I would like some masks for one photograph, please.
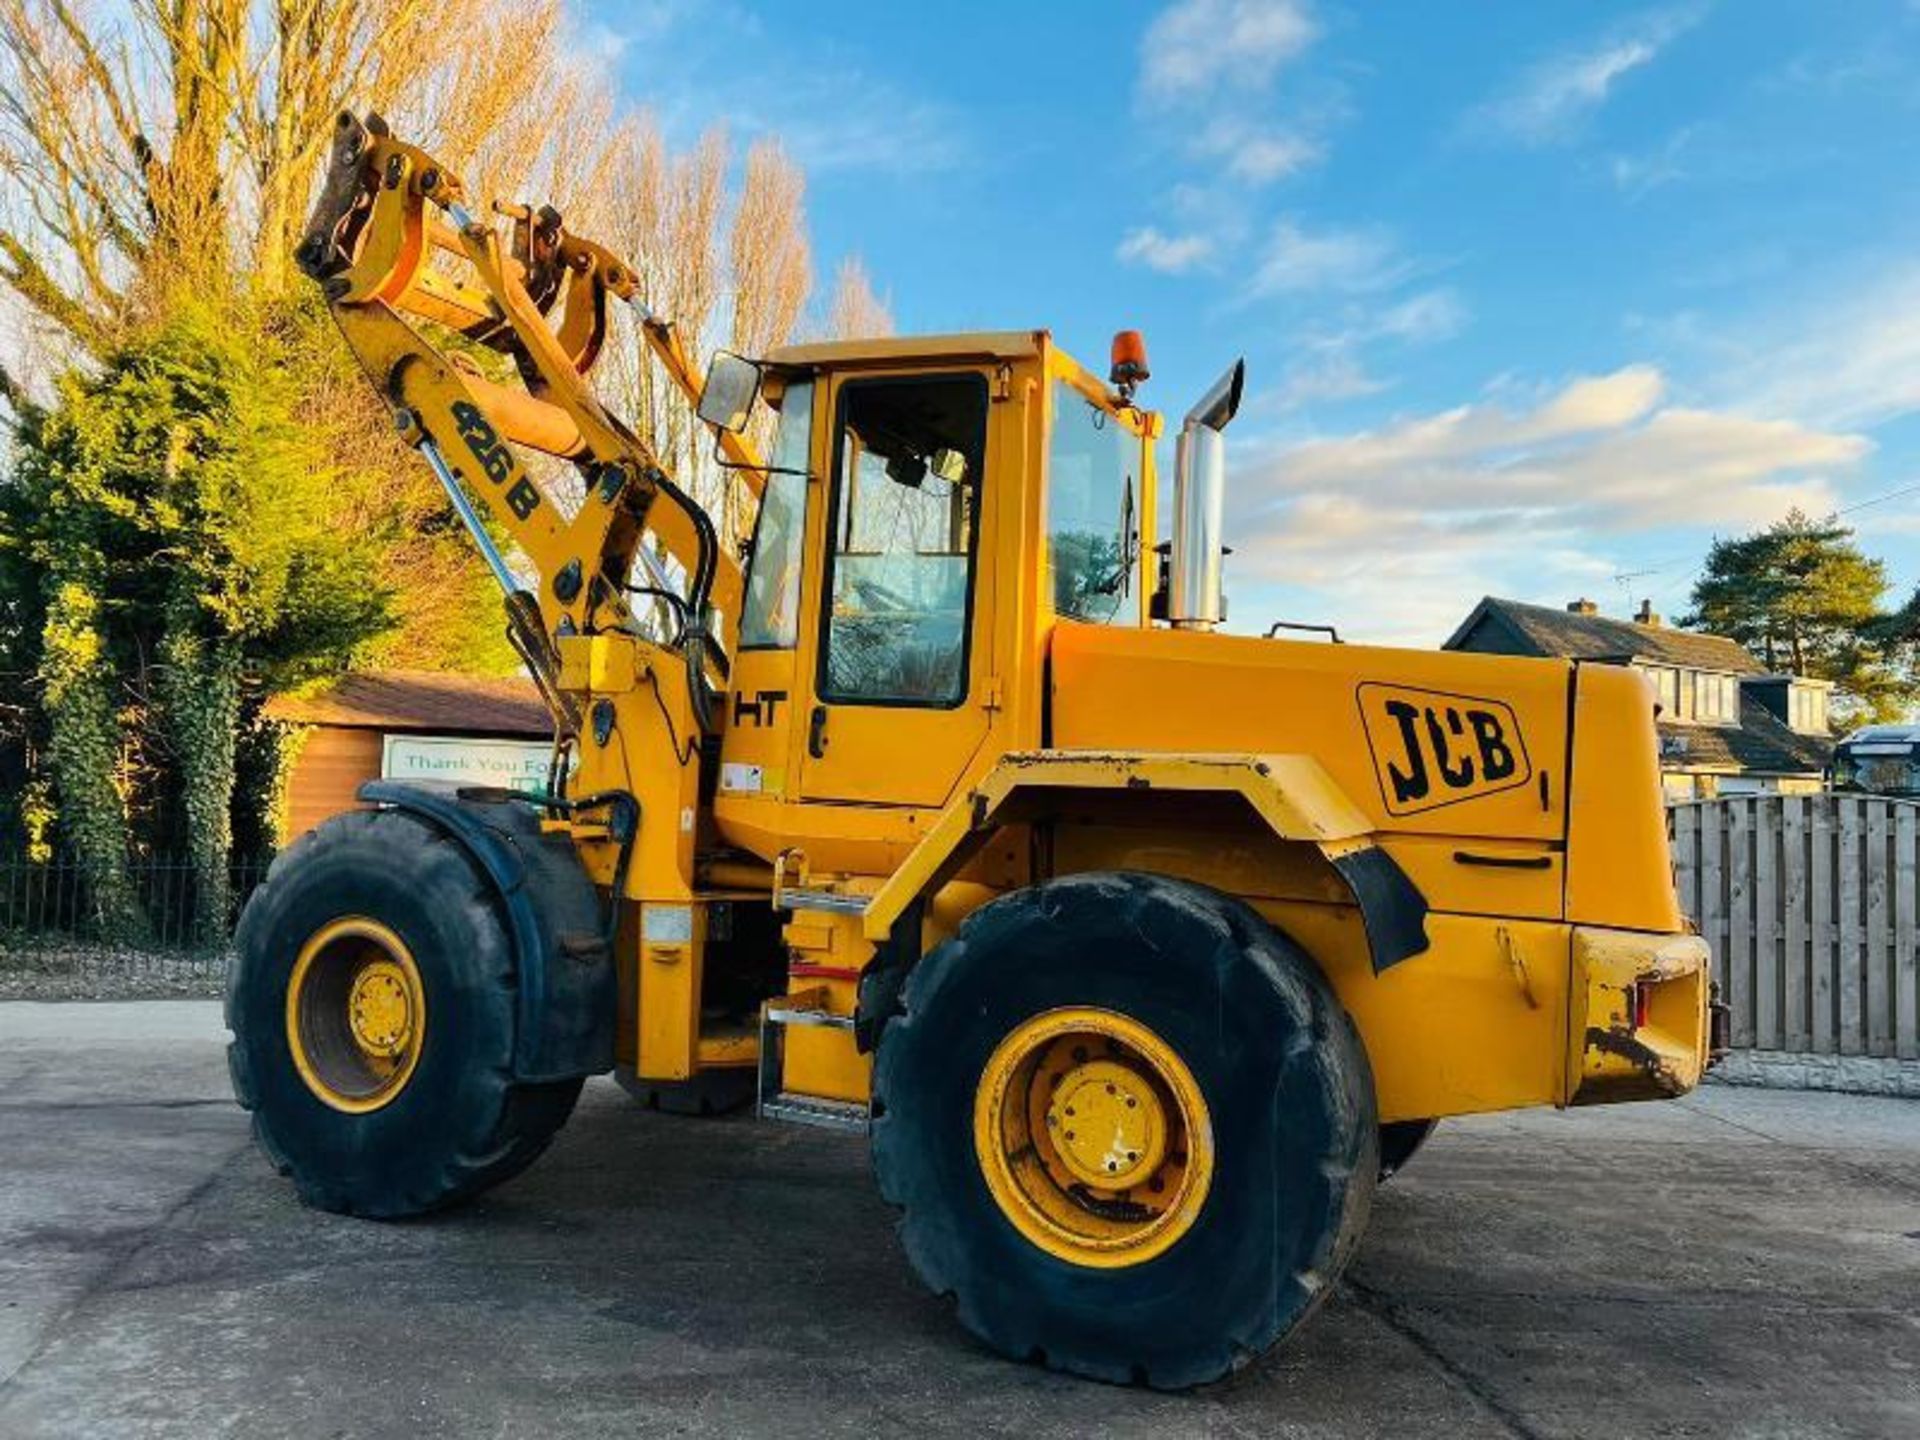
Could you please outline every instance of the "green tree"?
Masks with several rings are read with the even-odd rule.
[[[259,339],[264,329],[211,309],[183,309],[157,331],[107,350],[98,368],[69,373],[45,409],[15,397],[21,412],[13,483],[0,488],[0,553],[15,584],[39,598],[33,664],[48,721],[62,833],[85,869],[98,923],[124,933],[140,924],[125,883],[130,746],[164,757],[168,791],[158,807],[193,859],[201,929],[212,935],[226,925],[237,738],[261,696],[343,667],[392,625],[391,595],[376,582],[379,542],[331,523],[335,497],[356,484],[327,463],[328,445],[298,416],[298,388],[283,357]]]
[[[1890,584],[1884,563],[1861,552],[1849,528],[1830,520],[1813,520],[1797,509],[1773,525],[1741,537],[1714,541],[1691,595],[1692,611],[1679,623],[1736,639],[1770,670],[1834,681],[1840,718],[1847,721],[1892,718],[1906,709],[1920,689],[1911,667],[1903,662],[1903,647],[1891,639],[1883,603]]]

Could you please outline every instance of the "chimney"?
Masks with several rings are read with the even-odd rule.
[[[1651,628],[1659,628],[1662,624],[1662,617],[1656,613],[1652,611],[1650,597],[1644,599],[1639,610],[1633,617],[1636,623]]]
[[[1565,607],[1568,613],[1577,615],[1590,616],[1598,613],[1598,608],[1596,603],[1589,599],[1583,597],[1568,603]]]

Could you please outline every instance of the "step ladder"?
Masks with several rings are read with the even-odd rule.
[[[800,1025],[853,1031],[855,1017],[835,1014],[807,1001],[807,997],[793,996],[766,1003],[761,1014],[757,1100],[756,1111],[761,1118],[856,1133],[866,1134],[870,1126],[870,1107],[863,1103],[794,1094],[782,1089],[784,1051],[783,1038],[786,1027]]]

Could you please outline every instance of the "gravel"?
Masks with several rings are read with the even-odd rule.
[[[223,994],[230,955],[224,952],[135,947],[56,937],[0,937],[0,1000],[119,1000],[186,997],[217,997]]]

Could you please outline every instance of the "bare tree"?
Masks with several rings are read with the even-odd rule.
[[[140,0],[0,0],[0,174],[9,182],[0,209],[0,279],[83,349],[97,349],[130,322],[164,307],[181,286],[202,297],[233,292],[237,279],[271,300],[289,283],[289,259],[338,109],[350,103],[381,108],[488,192],[495,177],[533,178],[564,169],[581,136],[603,128],[608,108],[596,78],[571,61],[560,44],[561,0]]]
[[[776,140],[764,137],[748,149],[729,237],[729,277],[732,299],[729,346],[739,354],[757,358],[792,337],[812,289],[811,256],[804,216],[805,176]],[[730,544],[752,524],[751,496],[727,473],[717,515],[723,541]],[[764,408],[754,413],[748,437],[762,455],[770,447],[774,416]]]
[[[733,186],[734,153],[719,128],[674,154],[648,114],[620,115],[604,78],[562,46],[563,0],[0,0],[0,278],[24,313],[14,332],[59,337],[69,351],[100,351],[143,319],[165,314],[177,294],[247,300],[247,322],[286,330],[284,298],[294,293],[291,254],[340,108],[372,109],[462,173],[474,200],[552,200],[576,232],[604,239],[636,266],[646,303],[698,358],[720,343],[757,356],[790,338],[813,290],[801,170],[771,138],[749,146]],[[732,542],[748,517],[688,405],[630,335],[609,353],[602,382]],[[397,503],[410,512],[436,504],[431,488],[396,445],[355,439],[365,405],[352,376],[302,339],[293,347],[313,390],[305,402],[344,471],[382,477],[392,492],[342,500],[345,513]],[[871,334],[886,321],[859,270],[859,326]]]
[[[832,338],[870,338],[891,335],[894,330],[894,321],[889,307],[874,291],[864,264],[857,256],[848,256],[839,265],[827,315],[827,333]]]
[[[758,140],[747,152],[729,240],[729,277],[733,305],[729,340],[736,352],[758,357],[793,334],[812,287],[810,248],[804,220],[805,176],[774,139]]]

